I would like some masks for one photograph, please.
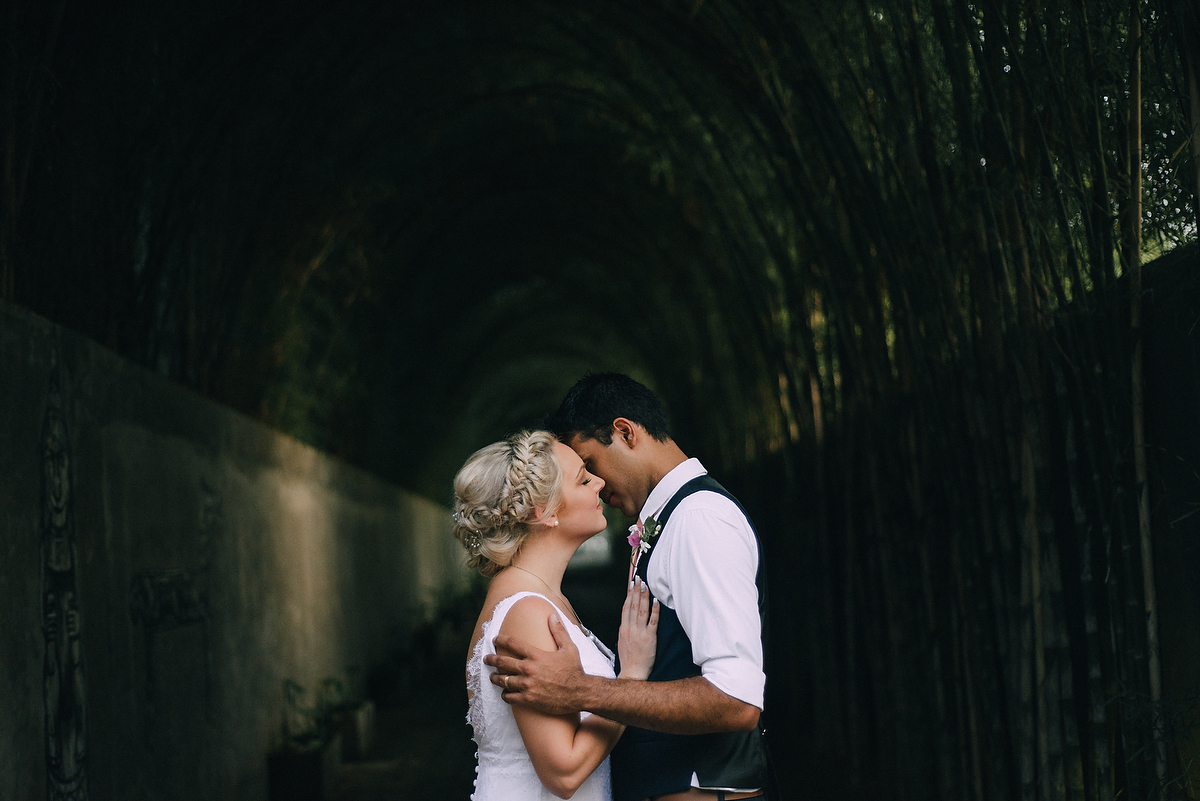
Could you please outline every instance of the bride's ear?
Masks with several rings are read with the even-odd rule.
[[[537,522],[542,525],[549,527],[555,527],[559,525],[557,514],[546,515],[544,507],[537,507],[535,510],[535,517]]]

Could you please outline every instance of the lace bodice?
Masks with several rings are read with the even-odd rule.
[[[473,738],[477,745],[476,789],[471,797],[473,801],[551,801],[555,798],[541,783],[537,776],[511,710],[501,697],[501,690],[487,678],[495,670],[483,664],[484,657],[495,652],[494,641],[508,612],[517,601],[530,596],[542,598],[553,605],[552,601],[539,593],[521,592],[505,598],[496,607],[490,620],[483,624],[482,633],[471,654],[467,668],[467,683],[471,699],[467,719],[473,729]],[[614,677],[612,652],[589,632],[573,624],[559,609],[558,612],[579,652],[584,671],[594,675]],[[574,801],[611,801],[609,762],[606,758],[573,796]]]

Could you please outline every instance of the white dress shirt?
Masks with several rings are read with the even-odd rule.
[[[761,629],[755,578],[758,567],[758,547],[749,521],[734,502],[713,492],[703,491],[688,496],[674,509],[660,535],[647,571],[648,586],[660,603],[675,611],[692,645],[694,662],[700,667],[702,676],[724,693],[762,710],[765,683]],[[654,488],[642,509],[640,520],[657,516],[680,488],[689,481],[708,472],[694,457],[673,468]]]

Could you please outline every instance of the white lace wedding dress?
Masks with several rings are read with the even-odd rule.
[[[501,696],[501,688],[491,683],[489,676],[495,670],[483,664],[484,656],[495,653],[493,640],[498,635],[505,616],[515,603],[525,597],[536,596],[554,604],[542,594],[522,591],[506,598],[496,606],[492,618],[483,625],[481,634],[468,663],[468,687],[471,697],[467,719],[473,729],[478,761],[475,792],[471,795],[472,801],[550,801],[557,798],[540,783],[511,711]],[[610,678],[614,676],[612,652],[590,633],[574,625],[559,609],[559,614],[580,654],[581,663],[585,672]],[[611,785],[609,763],[607,757],[582,785],[573,797],[573,801],[611,801]]]

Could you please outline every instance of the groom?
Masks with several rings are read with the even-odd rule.
[[[497,655],[484,660],[498,670],[490,679],[505,689],[504,700],[556,715],[587,710],[629,726],[611,756],[614,801],[730,801],[761,796],[767,782],[765,754],[759,723],[765,683],[763,638],[764,590],[759,543],[753,527],[738,503],[669,437],[663,403],[646,387],[622,374],[592,374],[575,384],[546,425],[582,458],[589,471],[606,481],[601,498],[641,524],[640,544],[634,547],[635,570],[661,604],[656,661],[648,681],[607,679],[582,673],[577,652],[560,621],[552,617],[551,628],[559,647],[555,652],[540,651],[509,637],[496,638]]]

